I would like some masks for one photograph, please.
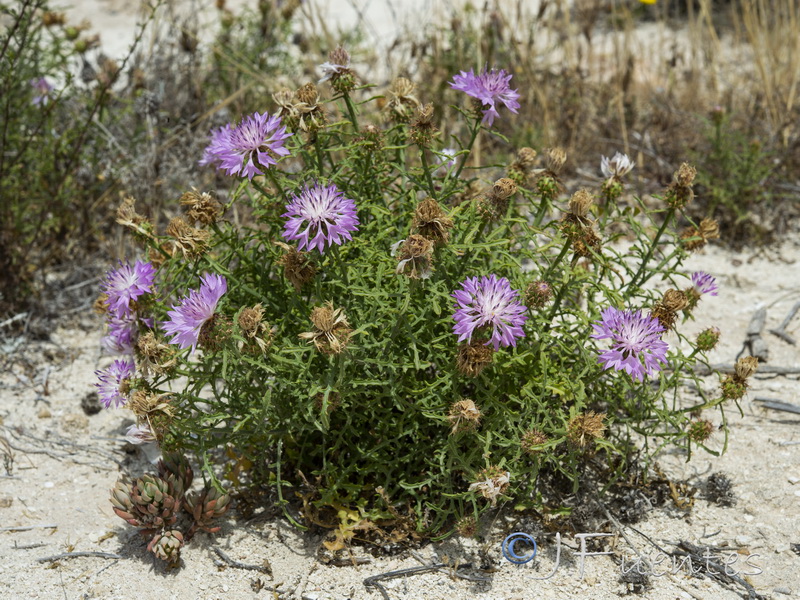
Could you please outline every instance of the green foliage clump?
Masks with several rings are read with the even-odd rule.
[[[682,335],[679,315],[687,316],[700,297],[680,269],[687,252],[674,227],[692,199],[693,168],[683,165],[658,208],[620,199],[629,162],[621,160],[597,194],[583,189],[565,201],[560,173],[567,156],[555,149],[538,169],[536,153],[525,147],[505,166],[475,164],[472,150],[480,134],[508,148],[508,140],[481,125],[481,115],[461,111],[464,121],[450,123],[458,144],[454,158],[443,152],[428,109],[420,107],[413,120],[387,126],[357,122],[376,96],[358,102],[368,86],[317,103],[328,117],[300,127],[297,114],[283,113],[294,134],[286,143],[290,155],[251,180],[234,181],[224,204],[197,190],[184,195],[187,214],[160,235],[127,205],[120,220],[136,231],[159,270],[154,294],[135,301],[142,317],[135,355],[137,374],[119,387],[142,426],[167,449],[196,452],[210,477],[220,477],[213,466],[223,447],[229,464],[224,476],[238,487],[270,485],[286,511],[300,499],[303,522],[337,528],[343,541],[365,522],[402,524],[428,536],[446,533],[504,499],[521,508],[556,508],[593,468],[607,479],[623,472],[637,456],[647,458],[668,444],[706,446],[693,425],[703,408],[723,408],[723,398],[709,399],[698,385],[699,405],[684,408],[677,393],[704,353]],[[608,307],[650,313],[666,328],[668,366],[644,382],[598,363],[607,342],[591,340],[592,325]],[[470,342],[456,340],[453,293],[470,277],[505,277],[525,307],[524,336],[495,350],[487,341],[492,328],[477,329]],[[285,236],[287,203],[313,183],[336,185],[357,206],[358,231],[325,251],[302,249]],[[196,333],[198,350],[178,350],[163,328],[208,273],[224,277],[228,287]],[[241,223],[234,215],[250,206],[252,223]],[[651,284],[656,279],[673,288],[662,294]],[[336,120],[328,109],[336,105],[347,118]],[[296,95],[311,94],[306,85]]]

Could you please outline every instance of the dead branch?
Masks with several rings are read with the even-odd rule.
[[[123,558],[122,556],[114,553],[99,552],[93,551],[80,551],[76,552],[69,552],[37,559],[37,562],[41,563],[46,562],[53,562],[61,559],[83,557],[94,557],[119,560]]]

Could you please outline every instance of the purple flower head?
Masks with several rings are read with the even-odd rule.
[[[50,93],[54,88],[45,77],[31,79],[29,82],[31,87],[39,94],[32,99],[32,103],[36,106],[45,106],[48,102]]]
[[[130,304],[143,295],[151,292],[155,277],[156,269],[151,263],[138,260],[132,268],[129,264],[120,263],[120,267],[107,273],[101,289],[108,295],[106,303],[112,316],[117,318],[128,317],[134,314]]]
[[[138,337],[138,326],[137,319],[133,316],[127,316],[119,317],[111,315],[108,324],[108,334],[102,338],[101,343],[106,353],[113,355],[132,355],[134,345]]]
[[[714,296],[718,296],[718,286],[714,277],[707,273],[700,271],[692,273],[691,277],[695,290],[699,295],[708,294]]]
[[[452,295],[456,301],[456,310],[453,316],[455,323],[452,331],[459,336],[458,341],[470,341],[473,334],[478,328],[491,326],[492,334],[488,343],[492,343],[497,351],[501,344],[505,347],[516,346],[516,338],[521,338],[525,336],[522,326],[528,318],[525,314],[526,308],[518,299],[519,293],[510,287],[510,282],[505,278],[492,274],[481,278],[475,277],[466,279],[462,284],[462,289],[455,291]]]
[[[133,359],[116,359],[106,370],[100,370],[95,373],[99,380],[96,384],[98,391],[99,399],[106,408],[110,408],[113,403],[116,407],[120,407],[124,405],[127,400],[125,396],[126,392],[121,389],[122,383],[133,377],[135,372],[135,365]]]
[[[229,123],[223,126],[210,131],[210,141],[204,150],[202,158],[198,163],[201,167],[209,165],[217,166],[221,163],[223,151],[228,147],[231,134],[233,129]]]
[[[354,201],[345,197],[334,184],[326,187],[316,183],[311,187],[306,186],[299,194],[292,197],[291,202],[286,206],[287,212],[281,216],[287,218],[282,236],[288,240],[299,240],[299,250],[315,248],[322,254],[326,246],[339,245],[345,240],[351,240],[351,232],[357,231],[359,222]]]
[[[218,302],[227,290],[227,282],[224,277],[214,274],[207,273],[201,279],[201,287],[197,290],[190,290],[189,296],[167,313],[170,319],[161,323],[165,332],[174,336],[169,343],[179,344],[181,349],[192,348],[192,353],[196,350],[202,326],[214,316]]]
[[[511,112],[516,113],[520,107],[518,100],[520,96],[516,90],[511,90],[509,85],[512,75],[503,70],[485,69],[480,75],[475,75],[472,69],[468,72],[461,71],[450,84],[452,88],[461,91],[479,100],[485,107],[482,123],[489,126],[493,124],[495,117],[499,116],[496,105],[497,102],[502,102]]]
[[[606,369],[612,368],[626,371],[634,380],[643,381],[645,374],[650,375],[660,370],[660,363],[666,363],[666,353],[669,345],[661,339],[661,334],[665,331],[657,319],[638,311],[627,311],[609,307],[601,313],[601,319],[591,325],[596,332],[590,336],[595,339],[612,339],[612,347],[602,352],[598,361]]]
[[[285,126],[281,126],[280,117],[256,113],[243,119],[241,123],[229,130],[223,128],[212,133],[212,141],[206,149],[202,160],[219,163],[217,168],[226,170],[228,175],[239,174],[251,179],[256,175],[264,175],[256,163],[265,169],[277,164],[279,159],[290,154],[282,143],[293,134],[286,132]]]

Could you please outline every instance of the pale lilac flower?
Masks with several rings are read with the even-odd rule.
[[[461,71],[459,75],[454,76],[453,82],[449,83],[452,88],[464,92],[470,96],[478,99],[485,107],[482,123],[489,126],[493,124],[495,117],[499,116],[496,105],[497,102],[502,102],[511,112],[516,113],[520,107],[518,100],[521,95],[515,90],[511,90],[509,85],[512,75],[503,70],[485,69],[480,75],[475,75],[472,69],[468,72]]]
[[[140,426],[135,424],[129,427],[126,432],[125,438],[130,444],[139,445],[158,441],[156,437],[153,433],[148,424],[146,423]]]
[[[645,374],[650,375],[662,369],[660,363],[665,363],[668,344],[660,338],[665,330],[656,318],[649,315],[643,315],[641,311],[629,311],[608,307],[601,314],[602,319],[592,324],[595,333],[590,336],[595,339],[612,339],[612,347],[602,352],[598,361],[606,369],[612,368],[627,372],[634,380],[643,381]]]
[[[120,263],[120,267],[107,273],[102,288],[108,297],[106,303],[112,316],[120,318],[131,316],[134,312],[130,304],[143,295],[152,292],[156,269],[151,263],[138,260],[132,268],[129,264]]]
[[[604,156],[601,156],[601,170],[604,176],[609,179],[613,177],[620,178],[627,174],[634,168],[635,164],[626,154],[616,152],[614,156],[610,159]]]
[[[214,316],[219,300],[227,292],[227,282],[224,277],[214,274],[207,273],[201,279],[201,287],[197,290],[190,290],[189,295],[179,304],[173,305],[172,310],[167,312],[170,319],[161,323],[165,332],[174,336],[169,342],[180,345],[181,349],[192,348],[193,353],[196,349],[203,325]]]
[[[222,153],[229,145],[229,141],[233,128],[229,123],[218,128],[214,129],[210,132],[210,141],[204,150],[203,156],[198,163],[201,166],[208,166],[206,165],[218,166],[222,160]]]
[[[284,141],[291,136],[281,124],[280,117],[255,112],[229,131],[219,130],[213,134],[211,144],[207,147],[202,160],[218,163],[218,168],[226,171],[229,176],[239,174],[251,179],[256,175],[264,175],[256,163],[265,169],[277,164],[278,159],[291,153],[284,147]]]
[[[101,339],[101,344],[106,353],[113,355],[132,355],[134,346],[138,337],[138,320],[133,316],[128,316],[118,317],[113,315],[109,315],[108,326],[108,334]]]
[[[50,93],[54,88],[45,77],[31,79],[29,82],[32,88],[39,94],[32,99],[32,103],[36,106],[45,106],[48,102]]]
[[[718,286],[714,277],[709,274],[702,271],[699,271],[692,274],[691,277],[694,287],[694,289],[699,295],[706,294],[714,296],[718,296]]]
[[[281,216],[287,218],[282,235],[286,240],[299,240],[299,250],[315,248],[322,254],[326,246],[330,247],[334,244],[341,245],[342,241],[351,239],[351,232],[357,231],[359,222],[354,201],[345,197],[334,184],[326,187],[317,183],[312,187],[307,186],[297,195],[293,196],[290,203],[286,206],[287,212]]]
[[[521,338],[525,336],[522,326],[528,318],[525,314],[526,308],[518,299],[519,292],[511,288],[510,282],[505,278],[492,274],[481,278],[475,277],[466,279],[462,284],[462,289],[455,291],[452,295],[456,301],[456,310],[453,316],[455,323],[452,331],[459,336],[458,341],[470,341],[474,332],[483,327],[492,327],[492,334],[488,343],[493,343],[495,351],[501,346],[516,346],[516,338]]]
[[[96,384],[100,401],[106,408],[110,408],[113,403],[117,407],[123,406],[127,400],[125,396],[127,392],[122,390],[122,384],[134,376],[135,370],[135,365],[133,359],[116,359],[106,370],[100,370],[95,372],[99,380]]]

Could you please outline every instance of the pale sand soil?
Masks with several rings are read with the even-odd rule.
[[[28,531],[0,532],[0,597],[14,598],[227,599],[270,597],[268,590],[253,592],[250,582],[256,578],[287,591],[281,598],[378,599],[380,594],[363,586],[365,577],[400,568],[419,566],[418,559],[407,553],[352,567],[327,566],[316,559],[321,539],[297,533],[285,520],[236,522],[230,514],[218,535],[199,534],[183,552],[183,568],[169,573],[145,551],[145,542],[112,512],[107,493],[120,473],[117,460],[135,475],[148,468],[144,455],[126,456],[121,435],[131,420],[127,410],[113,410],[86,417],[79,403],[92,388],[94,370],[108,361],[99,351],[100,322],[88,313],[52,332],[51,342],[25,342],[6,357],[8,366],[0,376],[1,436],[13,445],[10,477],[0,478],[0,527],[41,526]],[[800,417],[759,409],[753,398],[768,397],[796,403],[800,386],[797,377],[757,376],[743,405],[744,417],[731,413],[729,450],[719,459],[697,452],[689,463],[681,453],[667,452],[659,460],[670,478],[699,484],[710,472],[722,470],[731,476],[740,502],[731,509],[710,504],[699,495],[689,516],[670,504],[653,510],[635,527],[667,550],[680,539],[742,553],[734,569],[748,573],[756,570],[742,561],[747,557],[764,572],[748,578],[759,593],[777,598],[800,595],[800,558],[789,546],[800,541],[800,482],[800,444],[784,445],[800,439]],[[718,298],[703,298],[693,328],[716,324],[724,331],[720,346],[710,361],[732,364],[753,311],[761,304],[770,305],[766,328],[777,326],[794,303],[800,300],[800,246],[787,243],[781,250],[755,256],[710,248],[691,258],[686,270],[703,269],[717,276],[722,287]],[[537,568],[513,566],[500,558],[500,532],[490,535],[489,555],[498,561],[496,573],[467,572],[490,580],[483,584],[453,578],[444,572],[433,572],[385,582],[391,598],[505,599],[616,598],[626,589],[618,581],[620,567],[607,557],[587,557],[586,576],[581,582],[573,551],[564,546],[560,569],[549,581],[532,581],[551,572],[555,565],[552,541],[535,562]],[[644,597],[665,600],[680,598],[737,598],[737,594],[713,581],[691,577],[681,572],[653,579],[653,588]],[[422,548],[418,554],[426,560],[479,562],[476,542],[456,539]],[[765,332],[770,349],[770,365],[800,368],[798,349]],[[234,568],[217,568],[212,546],[220,547],[232,558],[250,564],[272,563],[273,577]],[[122,559],[76,558],[41,564],[37,559],[68,551],[116,552]],[[626,535],[640,552],[654,552],[642,537],[627,528]],[[617,551],[630,559],[634,553],[623,539],[618,539]],[[800,339],[800,314],[789,328],[789,333]],[[13,338],[1,340],[7,353],[15,345]],[[722,433],[715,433],[711,443],[721,447]],[[367,556],[363,548],[355,547],[355,556]],[[567,535],[564,543],[574,547],[576,541]],[[718,424],[717,413],[707,415]]]

